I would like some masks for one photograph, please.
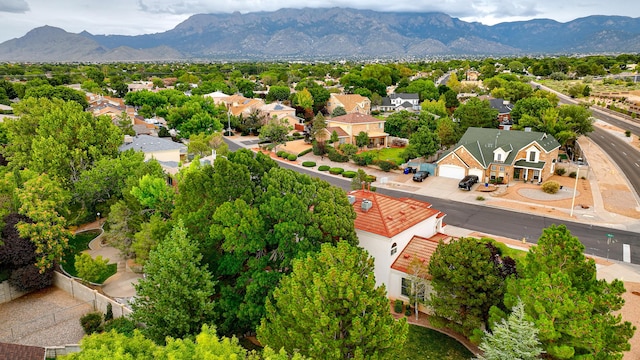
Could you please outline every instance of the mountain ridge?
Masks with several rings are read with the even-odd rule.
[[[269,12],[205,14],[195,14],[168,31],[141,35],[94,35],[85,31],[75,34],[50,26],[35,28],[20,38],[9,40],[0,44],[0,61],[104,61],[235,60],[321,59],[352,58],[426,58],[436,56],[517,56],[532,55],[640,52],[640,18],[617,16],[594,15],[562,23],[549,19],[499,23],[491,26],[475,22],[466,22],[443,13],[382,12],[333,7],[321,9],[311,8],[295,9],[287,8]]]

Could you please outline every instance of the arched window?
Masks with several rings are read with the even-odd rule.
[[[391,247],[391,253],[389,254],[394,255],[397,251],[397,243],[393,243]]]

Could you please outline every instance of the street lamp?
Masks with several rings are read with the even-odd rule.
[[[572,200],[570,213],[570,217],[574,216],[573,215],[576,194],[578,181],[580,168],[580,165],[578,165],[575,179],[575,183],[574,188]]]
[[[100,212],[97,212],[97,220],[101,219],[100,218]]]

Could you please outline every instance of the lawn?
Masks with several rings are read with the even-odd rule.
[[[75,255],[79,254],[83,251],[88,249],[89,242],[94,239],[100,234],[100,230],[91,230],[76,234],[76,235],[69,239],[69,247],[62,258],[61,265],[64,270],[71,276],[77,277],[77,273],[75,267]],[[109,264],[106,272],[102,274],[102,275],[97,283],[103,283],[108,278],[116,273],[117,269],[117,264]]]
[[[405,162],[400,154],[406,149],[402,148],[382,148],[384,149],[366,151],[362,153],[374,154],[374,159],[379,160],[389,160],[394,161],[396,165],[400,165]]]
[[[409,325],[409,331],[403,353],[397,358],[401,360],[408,359],[417,360],[415,359],[453,360],[472,359],[474,356],[469,350],[456,340],[446,335],[431,329],[414,325]]]

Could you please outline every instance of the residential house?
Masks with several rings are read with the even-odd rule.
[[[544,179],[553,175],[560,145],[554,137],[545,133],[528,131],[510,131],[495,129],[470,127],[465,133],[458,143],[448,152],[444,154],[437,162],[436,172],[438,176],[460,179],[467,175],[477,175],[483,183],[494,181],[500,182],[514,180],[521,180],[534,181],[541,183]]]
[[[151,91],[155,90],[155,87],[151,81],[138,81],[128,84],[128,92],[132,92],[139,91],[147,90]]]
[[[21,360],[41,360],[46,359],[46,351],[44,347],[26,345],[9,343],[0,342],[0,359]]]
[[[499,129],[510,130],[513,124],[511,116],[511,112],[513,108],[513,104],[508,101],[501,98],[479,97],[479,99],[484,100],[488,100],[491,108],[496,109],[498,112],[497,118],[499,122]]]
[[[332,118],[327,120],[327,128],[337,127],[341,128],[348,136],[343,139],[343,143],[356,144],[356,136],[363,131],[369,135],[369,147],[386,147],[388,144],[388,134],[384,132],[384,128],[385,120],[378,119],[370,115],[358,113],[350,113],[348,114]]]
[[[343,107],[348,114],[353,113],[370,114],[371,108],[371,102],[368,97],[364,97],[358,94],[337,94],[331,93],[329,99],[326,104],[327,113],[331,114],[338,107]]]
[[[180,162],[186,161],[187,146],[181,143],[172,141],[171,138],[163,138],[146,135],[138,135],[134,137],[125,136],[124,144],[118,149],[122,152],[131,149],[144,152],[145,157],[145,161],[152,159],[156,160],[160,163],[164,170],[170,174],[175,174],[178,170]]]
[[[246,116],[250,115],[254,111],[258,110],[265,105],[265,101],[261,99],[251,98],[247,98],[243,96],[238,94],[234,94],[220,99],[220,103],[225,105],[228,109],[230,114],[236,116]]]
[[[480,73],[478,71],[471,69],[470,69],[465,72],[466,80],[469,81],[478,81]]]
[[[399,111],[403,110],[412,111],[420,111],[419,94],[407,93],[397,93],[395,94],[391,94],[387,97],[382,97],[382,104],[376,108],[382,111]]]
[[[217,91],[212,93],[204,94],[203,97],[207,98],[211,98],[216,105],[221,104],[225,104],[226,106],[226,102],[224,100],[228,98],[230,96],[220,91]]]
[[[374,258],[376,286],[385,285],[389,297],[407,299],[407,288],[408,278],[411,271],[409,264],[416,257],[422,261],[427,262],[440,240],[446,241],[451,237],[442,233],[445,226],[443,222],[445,214],[435,209],[431,208],[431,204],[410,198],[396,198],[363,189],[350,192],[348,197],[356,213],[356,219],[354,223],[360,246],[366,250]]]

